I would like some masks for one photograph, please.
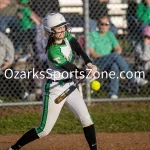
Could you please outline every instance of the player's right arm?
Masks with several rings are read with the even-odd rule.
[[[76,39],[72,37],[72,39],[70,41],[71,49],[72,47],[73,51],[75,51],[78,56],[81,56],[85,63],[88,68],[92,70],[90,74],[91,75],[93,76],[95,72],[96,70],[97,72],[97,67],[96,66],[92,64],[92,62],[85,52],[83,51],[79,43]]]

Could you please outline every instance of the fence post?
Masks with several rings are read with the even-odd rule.
[[[89,0],[84,0],[84,29],[85,43],[85,50],[87,55],[89,56]],[[91,103],[91,96],[90,89],[90,85],[87,81],[86,79],[86,96],[87,104],[90,105]]]

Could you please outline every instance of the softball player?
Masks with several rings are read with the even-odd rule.
[[[57,104],[54,101],[57,97],[73,84],[72,78],[72,74],[64,78],[63,72],[69,73],[77,69],[79,72],[84,71],[75,66],[73,63],[73,53],[75,53],[83,58],[88,68],[92,69],[91,75],[94,75],[94,73],[97,69],[97,67],[93,65],[88,57],[82,49],[76,39],[69,34],[67,28],[67,23],[63,15],[59,13],[48,13],[44,19],[43,24],[46,31],[49,35],[48,43],[46,48],[49,64],[51,79],[48,79],[44,86],[43,91],[43,113],[40,126],[30,130],[21,137],[14,145],[6,150],[17,150],[30,142],[43,137],[49,134],[53,127],[55,123],[64,104],[72,111],[81,122],[82,124],[85,136],[91,150],[97,150],[96,141],[96,137],[95,132],[94,125],[88,111],[83,99],[81,95],[77,89],[74,91],[66,98],[61,103]],[[85,70],[83,74],[86,74]]]

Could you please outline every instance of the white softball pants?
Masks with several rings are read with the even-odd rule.
[[[57,82],[52,82],[52,83],[48,80],[43,87],[43,113],[40,126],[36,128],[36,130],[37,134],[40,138],[49,134],[53,127],[57,119],[64,104],[73,112],[80,121],[81,122],[83,127],[86,127],[92,125],[93,123],[86,106],[84,101],[81,95],[77,89],[71,93],[68,97],[58,104],[57,104],[53,101],[62,93],[73,84],[73,82],[69,82],[61,85]]]

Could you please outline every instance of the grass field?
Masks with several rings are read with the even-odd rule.
[[[93,104],[89,107],[89,111],[92,117],[96,127],[96,131],[99,132],[141,132],[150,131],[150,125],[149,127],[150,121],[150,102],[135,102],[121,103],[118,102],[114,103]],[[5,107],[0,109],[0,134],[19,134],[24,132],[33,127],[37,127],[40,123],[41,115],[41,111],[42,107],[40,106],[33,106],[38,108],[35,108],[24,106],[20,106],[18,107],[11,107],[5,108]],[[52,133],[65,133],[63,134],[72,133],[81,133],[82,131],[82,127],[80,123],[70,111],[65,107],[64,107],[54,128],[53,129]]]

